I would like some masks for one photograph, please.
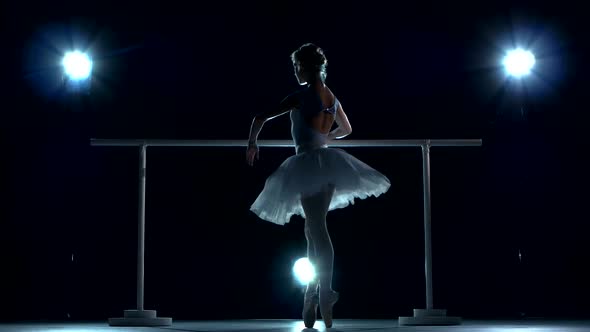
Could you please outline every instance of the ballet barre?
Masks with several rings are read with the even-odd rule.
[[[461,318],[447,316],[445,309],[434,309],[433,300],[432,273],[431,224],[430,160],[430,147],[482,146],[482,139],[429,139],[395,140],[388,139],[372,140],[351,140],[343,139],[329,141],[329,147],[421,147],[422,151],[423,173],[425,266],[426,292],[426,309],[413,309],[414,317],[399,317],[399,325],[456,325],[461,324]],[[172,318],[158,317],[155,310],[144,310],[144,271],[145,237],[145,207],[146,185],[146,158],[148,146],[193,147],[248,147],[248,140],[181,140],[159,139],[98,139],[94,138],[90,140],[92,146],[132,146],[139,147],[139,199],[137,280],[137,310],[124,310],[124,317],[114,318],[109,318],[109,326],[168,326],[172,324]],[[257,143],[259,147],[295,147],[293,140],[259,140]]]

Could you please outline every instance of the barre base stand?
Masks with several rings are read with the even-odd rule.
[[[414,317],[399,317],[399,325],[409,325],[407,326],[416,325],[461,325],[461,318],[457,317],[447,316],[445,309],[413,309]]]
[[[110,326],[143,326],[147,327],[158,326],[168,326],[172,325],[172,318],[166,317],[157,317],[157,314],[155,310],[124,310],[124,317],[114,318],[109,318],[108,322]]]

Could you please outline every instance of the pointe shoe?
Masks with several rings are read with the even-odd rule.
[[[334,291],[330,291],[326,293],[320,293],[319,305],[321,314],[325,324],[326,328],[331,328],[333,323],[333,308],[334,304],[338,301],[339,297],[339,293]]]
[[[313,328],[314,325],[317,318],[317,310],[319,302],[319,295],[316,293],[306,293],[304,299],[304,304],[302,313],[304,324],[308,328]]]

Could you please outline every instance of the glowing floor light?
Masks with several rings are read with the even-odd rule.
[[[505,56],[502,63],[507,73],[512,76],[517,77],[521,77],[525,75],[529,74],[535,63],[535,58],[533,54],[529,51],[518,48],[514,50],[508,51]]]
[[[293,273],[295,277],[301,285],[306,285],[310,282],[314,280],[316,275],[314,267],[308,259],[304,257],[297,260],[293,267]]]

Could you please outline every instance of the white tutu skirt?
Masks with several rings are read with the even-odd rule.
[[[301,198],[319,192],[328,185],[332,184],[336,187],[329,207],[329,211],[347,206],[354,203],[355,198],[365,199],[370,196],[378,197],[389,189],[391,183],[387,177],[363,162],[339,148],[320,147],[289,157],[267,178],[264,188],[249,209],[262,219],[281,225],[288,223],[292,215],[297,214],[305,218],[305,214],[301,204]]]

